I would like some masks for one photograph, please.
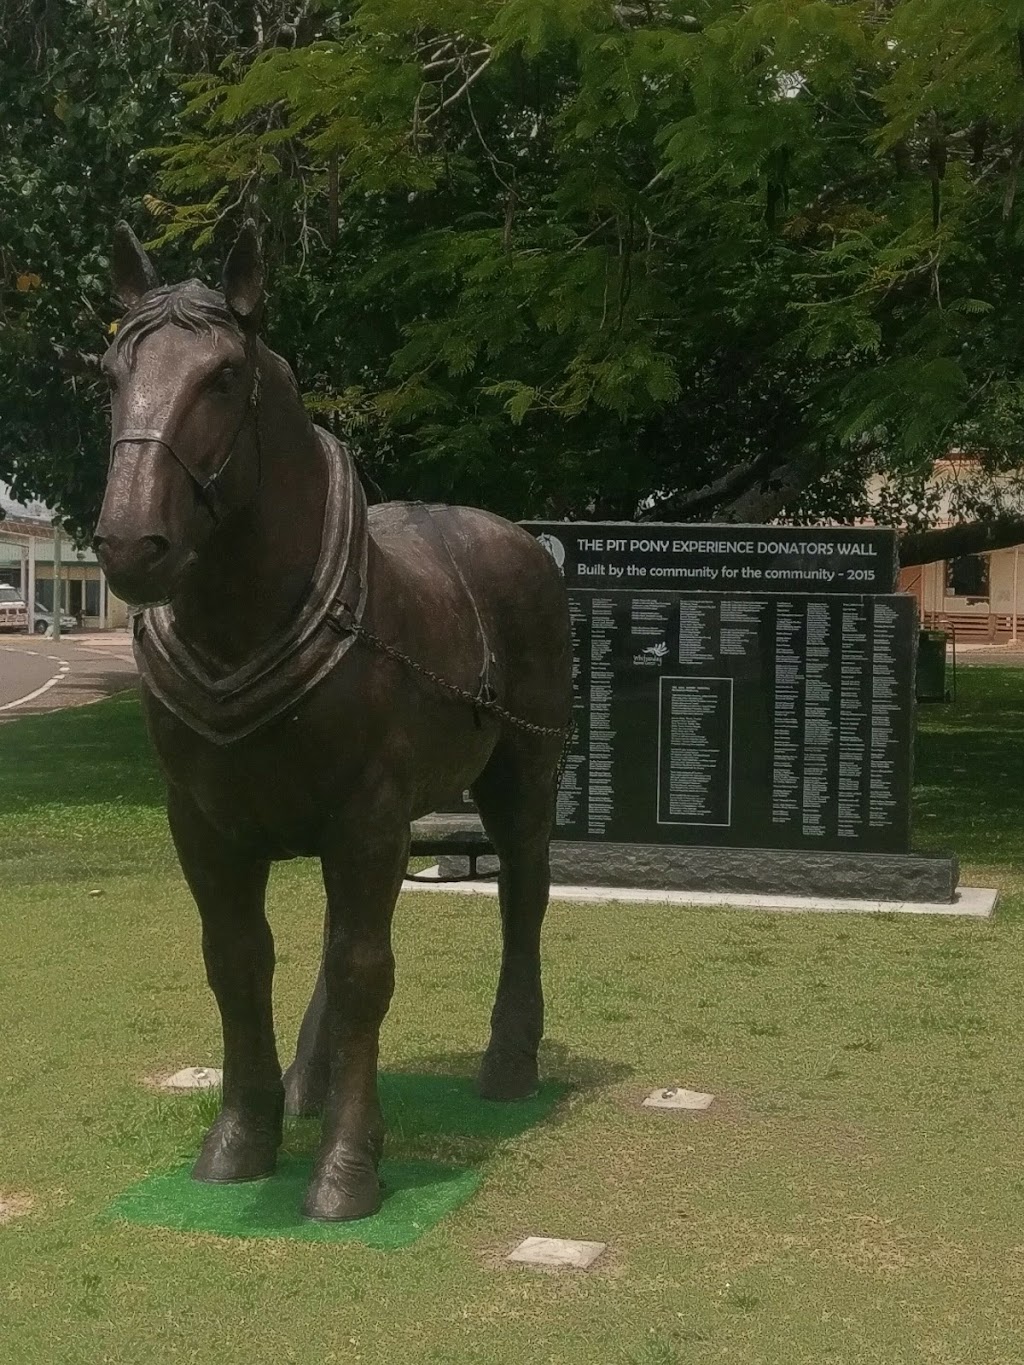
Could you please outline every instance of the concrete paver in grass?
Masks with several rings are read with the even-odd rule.
[[[560,1268],[586,1269],[593,1265],[606,1249],[606,1243],[559,1238],[532,1236],[523,1240],[508,1256],[509,1261],[531,1265]]]
[[[222,1083],[223,1071],[218,1068],[198,1066],[188,1066],[177,1071],[160,1082],[161,1088],[173,1091],[198,1091],[218,1088]]]
[[[706,1111],[714,1101],[713,1094],[673,1086],[654,1090],[647,1095],[642,1103],[645,1108],[692,1111],[697,1112]]]

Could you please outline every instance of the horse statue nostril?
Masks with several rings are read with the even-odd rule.
[[[161,536],[144,536],[141,543],[145,557],[151,567],[163,560],[170,548],[169,541]]]

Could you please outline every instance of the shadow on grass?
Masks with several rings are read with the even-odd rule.
[[[963,862],[995,866],[1020,863],[1024,845],[1024,670],[976,667],[961,673],[958,702],[919,709],[915,773],[915,845],[922,848],[951,847]]]
[[[574,1087],[562,1079],[545,1079],[535,1094],[520,1101],[500,1102],[485,1100],[476,1093],[474,1080],[468,1075],[415,1070],[380,1072],[377,1082],[387,1131],[388,1155],[434,1160],[442,1148],[446,1159],[457,1158],[478,1163],[523,1132],[551,1119],[558,1105]],[[161,1116],[165,1128],[181,1125],[177,1140],[181,1155],[197,1152],[206,1131],[218,1114],[221,1096],[218,1088],[169,1101],[161,1095]],[[284,1150],[292,1156],[310,1156],[319,1145],[321,1125],[320,1117],[298,1118],[287,1117]],[[457,1054],[457,1061],[471,1057],[473,1071],[479,1059],[477,1054]],[[624,1068],[614,1068],[620,1075]]]
[[[24,813],[40,806],[122,805],[131,806],[162,806],[164,799],[164,787],[146,734],[138,696],[131,691],[86,707],[15,720],[0,726],[0,815]]]
[[[541,1076],[559,1084],[565,1092],[599,1090],[629,1078],[633,1073],[633,1068],[619,1061],[582,1055],[557,1040],[546,1038],[541,1042],[539,1060]],[[477,1075],[482,1055],[480,1051],[451,1051],[409,1059],[410,1075],[465,1077],[467,1083]]]

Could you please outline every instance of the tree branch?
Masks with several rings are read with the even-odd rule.
[[[74,350],[53,340],[51,344],[57,365],[68,374],[94,379],[99,377],[102,356]]]
[[[749,487],[762,476],[771,457],[763,455],[754,460],[736,465],[714,481],[689,493],[674,496],[658,503],[641,516],[641,520],[652,519],[663,520],[667,512],[673,517],[685,517],[705,509],[713,509],[724,499],[735,496]]]
[[[1019,517],[1003,515],[987,520],[963,523],[945,528],[904,532],[899,539],[899,557],[901,566],[905,567],[1002,549],[1024,543],[1024,516]]]
[[[795,462],[780,465],[771,471],[768,477],[755,487],[750,487],[730,503],[720,509],[714,520],[727,523],[764,524],[771,521],[804,489],[815,475],[803,464]]]
[[[463,96],[490,65],[493,60],[493,55],[488,55],[466,78],[461,86],[453,94],[442,100],[440,104],[425,118],[424,124],[429,123]]]

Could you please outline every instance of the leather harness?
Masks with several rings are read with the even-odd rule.
[[[167,603],[146,607],[133,616],[134,650],[141,679],[167,709],[201,737],[223,746],[246,737],[294,707],[333,670],[357,640],[396,661],[446,695],[471,705],[478,725],[484,712],[535,735],[566,736],[569,727],[542,725],[508,711],[499,701],[492,683],[493,655],[476,599],[430,505],[418,504],[420,532],[439,540],[473,612],[481,647],[481,668],[475,693],[444,678],[362,625],[367,596],[368,524],[366,498],[346,450],[330,433],[315,429],[328,467],[328,484],[320,551],[308,595],[294,622],[241,666],[225,675],[212,658],[177,634],[172,607]],[[226,455],[214,472],[205,479],[175,447],[162,429],[126,428],[111,442],[111,459],[121,443],[150,442],[161,445],[188,475],[214,522],[220,522],[229,508],[218,482],[229,465],[247,421],[253,420],[257,460],[257,494],[263,478],[259,428],[259,368],[253,357],[250,393]]]
[[[351,627],[360,625],[366,604],[368,539],[366,498],[342,445],[326,431],[315,428],[329,469],[321,548],[308,597],[293,623],[239,668],[225,675],[218,671],[212,661],[176,633],[172,608],[166,604],[141,610],[134,618],[134,648],[139,671],[146,686],[172,714],[206,739],[223,746],[251,734],[299,703],[338,663],[357,638]]]

